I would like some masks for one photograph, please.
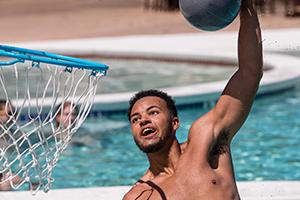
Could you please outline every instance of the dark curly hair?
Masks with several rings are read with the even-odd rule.
[[[132,109],[134,105],[139,99],[150,96],[158,97],[162,99],[166,102],[168,108],[171,115],[171,117],[178,117],[177,109],[175,105],[175,101],[173,100],[171,96],[170,97],[167,93],[157,90],[152,89],[150,90],[143,90],[137,93],[131,98],[129,102],[129,106],[127,114],[129,120],[130,120],[130,116]]]
[[[14,115],[11,113],[14,113],[15,109],[11,103],[11,102],[4,99],[0,99],[0,110],[5,110],[7,105],[10,109],[9,108],[9,113],[7,114],[12,115]],[[7,104],[8,102],[8,106]]]
[[[0,108],[1,110],[5,108],[6,104],[7,101],[3,99],[0,99]]]

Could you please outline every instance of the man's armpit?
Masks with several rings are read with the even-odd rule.
[[[224,131],[225,132],[220,133],[213,146],[210,154],[212,156],[217,156],[227,153],[229,153],[229,133]]]
[[[224,132],[225,133],[221,133],[214,144],[213,145],[212,149],[209,155],[209,159],[208,161],[211,167],[211,168],[216,169],[219,167],[219,157],[224,154],[230,153],[229,144],[229,138],[228,134]]]

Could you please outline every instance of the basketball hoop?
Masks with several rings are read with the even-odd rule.
[[[46,192],[50,189],[53,179],[51,178],[53,169],[57,163],[61,154],[66,148],[70,142],[73,135],[80,127],[88,115],[93,103],[98,81],[105,75],[108,68],[106,65],[76,58],[39,51],[15,47],[0,45],[0,98],[6,103],[2,106],[1,111],[6,117],[6,121],[0,120],[0,178],[0,184],[9,183],[13,189],[18,189],[26,183],[29,183],[30,190],[35,194],[40,188]],[[65,109],[69,109],[67,116],[62,117]]]

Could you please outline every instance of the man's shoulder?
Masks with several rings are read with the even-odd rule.
[[[145,185],[140,183],[137,183],[133,186],[132,186],[130,190],[124,195],[123,200],[131,200],[136,198],[138,194],[142,193],[140,192],[146,189],[145,187],[146,187]]]
[[[128,200],[132,199],[133,195],[132,192],[132,188],[123,196],[122,200]]]
[[[136,186],[134,186],[123,196],[123,200],[129,200],[134,199],[132,198],[136,195],[135,194],[133,190],[133,188]]]

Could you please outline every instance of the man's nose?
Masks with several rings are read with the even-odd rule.
[[[142,117],[140,121],[140,126],[144,126],[148,124],[149,123],[151,123],[151,120],[147,117],[149,116],[142,116]]]

